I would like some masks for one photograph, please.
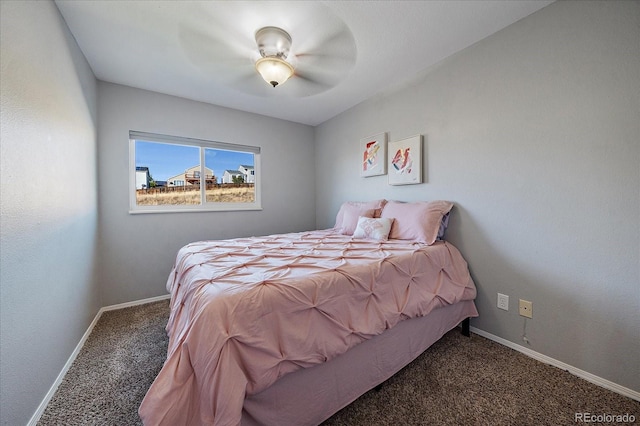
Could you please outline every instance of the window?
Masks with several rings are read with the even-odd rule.
[[[129,168],[130,213],[194,211],[260,210],[260,147],[210,141],[130,131],[130,164]],[[251,179],[245,179],[245,170],[251,170]]]

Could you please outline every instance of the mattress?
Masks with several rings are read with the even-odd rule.
[[[167,360],[140,406],[139,413],[145,424],[198,424],[237,425],[241,423],[244,402],[246,398],[260,393],[288,374],[301,369],[325,363],[408,319],[426,316],[433,310],[474,299],[476,291],[466,263],[457,249],[449,243],[440,240],[432,245],[402,240],[373,241],[342,235],[333,230],[316,231],[219,241],[206,241],[189,244],[180,250],[167,283],[171,296],[171,312],[167,327],[169,346]]]

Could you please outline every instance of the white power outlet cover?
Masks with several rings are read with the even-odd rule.
[[[504,294],[498,293],[497,302],[497,307],[504,310],[508,311],[509,309],[509,296]]]

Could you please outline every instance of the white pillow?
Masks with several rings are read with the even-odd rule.
[[[386,241],[388,237],[394,218],[372,218],[360,216],[358,220],[356,228],[353,234],[354,238],[372,239],[382,241]]]

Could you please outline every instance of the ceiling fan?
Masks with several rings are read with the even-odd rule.
[[[193,22],[183,26],[180,33],[181,43],[189,59],[211,79],[248,94],[264,97],[304,97],[319,94],[336,86],[345,78],[355,63],[357,52],[354,37],[345,23],[326,6],[318,2],[286,2],[286,8],[273,8],[277,2],[225,2],[225,8],[217,8],[213,11],[207,10],[195,17]],[[204,2],[201,7],[208,7],[208,3]]]
[[[291,45],[291,37],[286,31],[277,27],[270,26],[261,28],[257,31],[255,37],[261,57],[255,64],[256,69],[266,82],[272,85],[274,88],[288,80],[294,73],[294,69],[292,65],[286,61]]]

